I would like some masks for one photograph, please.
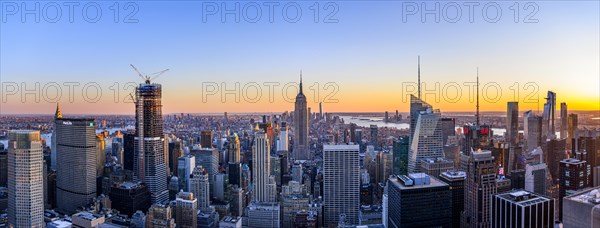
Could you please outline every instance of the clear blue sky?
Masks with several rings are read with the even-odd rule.
[[[25,82],[32,86],[34,82],[99,82],[104,90],[100,103],[90,104],[78,99],[69,105],[64,93],[61,102],[73,113],[132,113],[133,105],[112,103],[112,92],[108,88],[115,82],[139,81],[129,66],[131,62],[147,74],[167,68],[172,70],[156,80],[164,86],[165,112],[280,111],[293,109],[293,105],[276,98],[276,103],[221,102],[216,98],[201,104],[201,82],[277,82],[284,83],[297,81],[299,72],[303,70],[305,84],[335,82],[339,85],[338,103],[325,105],[331,111],[382,111],[408,108],[407,104],[401,102],[401,83],[416,81],[416,58],[421,55],[422,80],[429,82],[465,82],[474,80],[475,68],[479,67],[482,82],[495,81],[502,86],[504,93],[502,101],[496,104],[485,104],[481,107],[488,110],[504,110],[512,83],[536,82],[539,86],[539,98],[548,90],[557,91],[559,101],[567,101],[575,109],[599,109],[600,96],[599,1],[549,1],[537,2],[536,23],[523,23],[524,19],[535,7],[523,9],[525,2],[519,5],[519,23],[514,22],[513,2],[499,2],[503,13],[497,23],[486,22],[482,13],[483,2],[474,9],[474,23],[469,22],[468,7],[459,1],[463,17],[456,23],[449,23],[442,18],[437,24],[433,15],[428,15],[424,24],[419,14],[407,16],[407,22],[403,22],[403,6],[401,1],[337,1],[336,23],[322,23],[325,18],[335,7],[324,9],[325,2],[320,2],[319,23],[314,23],[314,12],[309,8],[316,1],[298,1],[303,12],[298,23],[286,22],[282,16],[283,2],[275,7],[274,23],[269,22],[268,7],[260,2],[262,14],[258,23],[249,23],[242,18],[236,23],[233,15],[227,15],[227,22],[221,23],[221,14],[211,15],[203,22],[203,3],[199,1],[151,1],[137,2],[136,23],[123,23],[124,17],[135,8],[123,9],[125,2],[120,2],[120,23],[114,23],[111,7],[115,1],[99,1],[103,13],[98,23],[87,23],[82,16],[82,5],[75,7],[74,22],[70,24],[66,5],[62,7],[62,15],[57,23],[47,23],[43,16],[38,24],[32,15],[26,15],[27,22],[22,23],[20,12],[15,15],[7,13],[11,8],[2,1],[2,21],[0,29],[0,73],[2,82]],[[43,100],[38,104],[31,102],[21,103],[18,96],[10,96],[2,104],[2,113],[52,113],[54,104]],[[469,110],[472,105],[463,99],[457,104],[438,103],[443,110]],[[254,13],[249,1],[226,1],[225,6],[233,8],[236,3]],[[36,1],[27,1],[25,6],[33,8]],[[423,2],[432,9],[436,2]],[[537,107],[533,105],[522,105],[523,109]],[[221,11],[223,2],[215,2]],[[294,17],[293,8],[289,8],[290,17]],[[450,13],[454,14],[454,8],[447,6]],[[442,8],[449,3],[439,1]],[[94,8],[88,8],[92,18]],[[48,12],[53,13],[53,9],[48,5]],[[42,8],[48,3],[40,1]]]

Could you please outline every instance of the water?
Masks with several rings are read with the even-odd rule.
[[[344,120],[347,123],[353,123],[361,127],[370,127],[370,125],[376,125],[379,127],[384,127],[402,129],[409,129],[410,125],[407,123],[387,123],[383,121],[383,118],[373,117],[350,116],[340,116],[340,118]]]
[[[347,123],[353,123],[361,127],[370,127],[370,125],[376,125],[379,127],[384,127],[400,129],[409,129],[410,125],[407,123],[387,123],[383,121],[383,118],[375,117],[350,116],[339,116]],[[507,130],[503,128],[492,128],[493,134],[496,136],[503,136]],[[463,128],[460,126],[456,126],[456,129]]]

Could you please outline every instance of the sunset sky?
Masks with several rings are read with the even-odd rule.
[[[474,9],[473,24],[469,22],[467,6],[462,5],[462,18],[451,24],[443,14],[437,23],[433,15],[425,15],[427,21],[422,22],[420,13],[413,15],[403,14],[409,6],[399,1],[357,1],[335,2],[327,7],[325,2],[319,2],[318,23],[315,23],[314,1],[298,1],[302,12],[297,23],[287,22],[282,15],[283,2],[275,8],[273,22],[269,21],[268,8],[258,1],[263,10],[257,23],[248,22],[249,16],[241,15],[238,23],[232,15],[224,15],[226,21],[222,23],[220,11],[213,15],[205,14],[209,6],[234,8],[240,2],[241,12],[256,10],[247,1],[207,2],[183,1],[170,5],[163,1],[144,1],[128,8],[120,1],[118,23],[114,23],[113,1],[100,2],[102,14],[97,23],[86,22],[81,14],[82,6],[75,8],[74,23],[69,22],[67,8],[63,7],[62,17],[55,23],[49,23],[42,14],[39,24],[32,15],[12,15],[3,4],[0,37],[1,114],[49,114],[54,112],[57,84],[63,92],[60,100],[63,113],[84,114],[133,114],[133,104],[123,102],[134,89],[127,84],[142,82],[129,64],[148,74],[166,69],[171,69],[154,81],[163,85],[163,113],[279,112],[293,109],[293,101],[285,99],[295,97],[297,83],[302,70],[305,94],[313,111],[318,110],[318,101],[324,101],[323,107],[326,112],[359,112],[408,111],[408,94],[412,93],[417,80],[417,56],[421,56],[421,80],[425,90],[434,90],[439,82],[439,89],[426,95],[424,99],[443,111],[474,111],[474,98],[469,99],[469,87],[464,83],[475,83],[478,66],[482,96],[481,109],[485,111],[504,111],[507,101],[519,100],[520,112],[541,109],[548,89],[557,92],[557,102],[566,102],[571,110],[600,110],[600,7],[598,1],[536,1],[537,11],[531,14],[536,7],[519,5],[518,24],[514,20],[513,2],[498,2],[502,10],[498,23],[487,22],[482,12],[483,3]],[[235,89],[235,83],[239,83],[239,103],[231,93],[221,102],[222,84],[229,90]],[[95,99],[95,87],[89,87],[87,101],[82,92],[83,86],[98,83],[103,95]],[[218,92],[203,99],[203,93],[207,95],[206,85],[218,85]],[[122,23],[135,7],[138,11],[132,17],[137,23]],[[78,83],[70,102],[67,83]],[[279,83],[274,88],[273,101],[269,101],[269,88],[265,84]],[[33,90],[39,82],[39,91],[25,96],[25,89]],[[522,23],[528,15],[538,23]],[[256,85],[260,85],[262,96],[256,99]],[[424,2],[425,6],[434,8],[436,2]],[[315,100],[315,89],[318,83],[319,99]],[[323,22],[329,15],[332,23]],[[439,102],[435,101],[434,93],[439,95]],[[448,3],[440,1],[440,8]],[[496,87],[502,93],[498,98]],[[462,96],[456,97],[457,88]]]

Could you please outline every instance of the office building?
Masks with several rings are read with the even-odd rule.
[[[126,170],[130,171],[134,171],[135,149],[135,136],[136,136],[134,132],[125,132],[123,135],[123,151],[124,157],[123,168]]]
[[[92,228],[99,227],[100,225],[105,223],[105,219],[104,215],[94,214],[93,214],[89,212],[81,212],[74,214],[71,216],[72,226],[75,227],[88,228]]]
[[[393,176],[388,179],[388,219],[387,223],[388,227],[396,228],[401,227],[450,227],[452,223],[452,193],[448,184],[434,178],[430,178],[427,174],[421,173],[412,173],[408,175],[403,175]]]
[[[205,169],[208,174],[210,185],[213,186],[214,184],[214,176],[219,173],[219,150],[212,148],[194,148],[190,150],[190,155],[192,155],[196,158],[195,164],[200,165]],[[211,198],[214,194],[211,190]]]
[[[560,138],[566,138],[567,134],[568,116],[567,104],[564,102],[562,102],[560,108],[560,119],[561,123],[560,130]]]
[[[0,186],[7,186],[8,178],[8,151],[3,149],[1,150],[0,151]]]
[[[161,84],[152,83],[148,79],[144,83],[139,85],[136,89],[136,100],[135,105],[136,115],[136,134],[134,148],[135,153],[134,158],[134,179],[141,181],[146,183],[151,193],[152,203],[158,203],[163,202],[168,199],[167,178],[167,163],[165,155],[165,140],[163,131],[162,108],[161,100],[162,96]]]
[[[173,139],[168,145],[169,161],[169,170],[171,171],[171,175],[178,176],[178,158],[184,155],[183,144],[182,140],[177,139]]]
[[[20,130],[9,131],[8,152],[8,215],[8,227],[34,227],[41,228],[45,226],[44,222],[43,175],[43,149],[39,131]]]
[[[522,169],[518,169],[516,170],[512,170],[507,176],[508,180],[509,178],[511,182],[511,187],[514,189],[525,189],[525,176],[526,170]],[[532,176],[534,180],[537,176],[536,175],[532,175]],[[534,173],[532,172],[531,172],[532,174]],[[543,181],[546,182],[546,180]]]
[[[530,109],[529,111],[525,112],[523,117],[524,131],[525,147],[526,151],[530,151],[542,145],[542,126],[543,118],[534,114]]]
[[[265,228],[279,228],[281,223],[280,222],[281,215],[280,212],[280,207],[278,203],[257,202],[253,202],[248,205],[247,209],[247,213],[248,227]]]
[[[546,99],[546,103],[544,105],[542,131],[542,139],[556,139],[555,119],[556,103],[556,93],[552,92],[553,91],[548,91]]]
[[[281,124],[278,138],[276,151],[288,151],[288,130],[287,123],[285,122],[281,122]]]
[[[211,207],[205,210],[199,210],[197,214],[197,227],[200,228],[214,228],[218,226],[219,224],[220,216],[215,209],[215,207]]]
[[[213,147],[212,143],[213,145],[212,131],[208,130],[204,130],[206,131],[201,131],[201,133],[200,144],[202,148],[211,148]]]
[[[597,227],[600,222],[600,187],[589,188],[572,194],[563,198],[563,212],[562,216],[563,227]]]
[[[372,125],[374,124],[370,125],[370,144],[377,148],[379,147],[378,140],[378,129],[377,125]]]
[[[496,168],[494,158],[491,154],[491,151],[473,151],[468,157],[467,163],[465,171],[466,175],[465,190],[465,202],[464,207],[465,209],[461,217],[461,227],[487,227],[490,223],[490,196],[496,194],[497,190],[496,175]]]
[[[508,102],[507,105],[506,129],[506,133],[507,139],[505,140],[511,144],[511,146],[516,146],[516,145],[518,141],[519,121],[519,117],[518,102]]]
[[[190,177],[196,166],[195,161],[196,161],[194,156],[190,155],[185,155],[183,156],[178,158],[177,169],[179,185],[179,190],[184,190],[182,191],[189,192],[190,190]]]
[[[441,116],[440,110],[433,110],[430,108],[426,110],[419,112],[415,126],[409,152],[408,171],[410,173],[416,172],[420,170],[420,164],[423,159],[429,158],[433,158],[433,159],[444,156],[443,151],[443,146]]]
[[[545,153],[546,160],[545,162],[547,165],[552,178],[554,184],[558,184],[559,174],[559,167],[560,163],[563,159],[567,158],[566,151],[566,139],[551,139],[546,141],[543,145],[542,149]]]
[[[225,216],[219,223],[219,228],[242,228],[242,218],[240,217]]]
[[[491,228],[513,228],[530,227],[541,228],[554,227],[554,199],[545,197],[545,196],[522,190],[516,190],[508,192],[494,195],[491,201]]]
[[[151,205],[151,195],[145,183],[139,182],[122,182],[124,183],[113,185],[111,188],[109,196],[110,200],[112,201],[111,208],[116,210],[125,215],[131,216],[138,211],[146,212]]]
[[[575,147],[574,140],[578,139],[578,115],[576,114],[569,114],[568,117],[568,123],[566,147],[567,150],[571,150],[572,152],[576,152],[577,150]]]
[[[546,189],[547,171],[547,167],[545,163],[538,163],[536,164],[526,164],[525,173],[525,190],[532,192],[539,195],[546,195]]]
[[[309,121],[307,103],[307,99],[303,92],[302,79],[302,75],[301,75],[299,87],[299,92],[297,96],[296,95],[294,114],[294,122],[293,153],[293,158],[296,160],[310,160],[310,153],[308,133],[309,129]]]
[[[455,129],[456,125],[455,121],[456,122],[455,118],[443,118],[441,119],[442,123],[442,131],[443,145],[448,145],[448,138],[456,135],[456,131]]]
[[[393,174],[396,175],[407,175],[408,173],[408,165],[409,137],[407,136],[401,136],[396,140],[395,140],[392,147],[393,153]]]
[[[106,152],[105,135],[102,133],[98,133],[100,134],[96,134],[95,138],[96,144],[95,150],[96,156],[96,166],[95,164],[96,172],[96,177],[100,177],[104,176],[104,169],[106,162]],[[60,134],[57,136],[60,137]],[[57,162],[60,162],[60,158],[59,161]]]
[[[51,160],[51,167],[50,165],[51,170],[56,170],[57,156],[57,150],[58,152],[57,145],[57,140],[56,135],[57,137],[56,126],[56,120],[59,119],[63,118],[62,113],[60,109],[60,105],[61,104],[57,103],[55,114],[53,120],[53,130],[51,138],[51,157],[50,162]]]
[[[344,215],[346,224],[353,224],[358,225],[359,201],[359,185],[360,187],[359,172],[360,168],[359,161],[359,145],[323,145],[323,174],[324,214],[324,226],[329,226],[338,224],[340,216]]]
[[[438,178],[442,172],[451,171],[449,170],[454,170],[454,162],[440,157],[435,159],[429,158],[423,159],[421,162],[421,166],[420,170],[424,173],[430,176]]]
[[[148,211],[146,218],[146,228],[175,228],[175,221],[173,218],[173,214],[172,209],[169,205],[161,204],[153,204]]]
[[[201,166],[196,166],[193,171],[192,175],[190,177],[190,190],[194,195],[197,199],[197,208],[201,210],[207,209],[210,204],[210,186],[207,171]]]
[[[255,133],[254,142],[252,148],[252,174],[254,186],[253,201],[258,202],[273,202],[269,200],[275,196],[270,196],[267,186],[269,184],[270,168],[270,144],[268,140],[267,136],[264,131],[260,131]]]
[[[560,160],[559,171],[559,211],[560,220],[562,221],[563,210],[562,199],[566,196],[572,195],[574,193],[583,190],[589,186],[589,175],[591,171],[586,162],[586,161],[571,158]]]
[[[176,218],[175,220],[177,227],[186,228],[193,228],[197,227],[197,200],[194,196],[193,193],[180,191],[176,197]]]
[[[461,214],[464,209],[464,188],[466,177],[466,173],[461,171],[448,171],[440,174],[439,179],[444,182],[448,185],[451,192],[452,202],[452,227],[460,227],[460,220]]]
[[[70,119],[62,118],[55,120],[56,128],[57,150],[57,173],[56,188],[57,206],[59,210],[67,214],[71,214],[75,213],[77,208],[88,204],[90,200],[96,197],[96,185],[97,169],[98,143],[93,119]]]

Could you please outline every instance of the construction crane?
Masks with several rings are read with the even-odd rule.
[[[130,65],[138,74],[138,76],[144,80],[146,84],[150,84],[151,81],[157,78],[161,75],[170,70],[168,69],[167,69],[154,73],[147,75],[138,70],[133,64],[130,64]]]

